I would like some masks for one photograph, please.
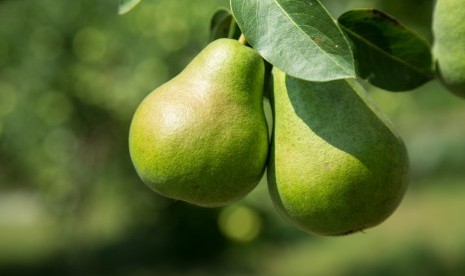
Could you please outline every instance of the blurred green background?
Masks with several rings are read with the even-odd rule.
[[[375,100],[397,126],[407,145],[411,157],[412,177],[410,189],[398,210],[384,224],[363,233],[337,238],[316,237],[303,233],[284,222],[272,208],[264,180],[245,200],[224,208],[204,209],[161,198],[144,186],[135,173],[128,154],[127,133],[133,111],[146,94],[175,75],[206,45],[210,17],[217,7],[228,7],[228,0],[147,0],[124,16],[117,16],[117,1],[73,0],[0,0],[0,275],[355,275],[465,275],[465,101],[445,91],[436,80],[410,93],[390,93],[370,88]],[[377,7],[390,13],[431,41],[430,25],[433,0],[383,0],[323,1],[334,16],[354,7]]]

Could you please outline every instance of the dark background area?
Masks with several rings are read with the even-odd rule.
[[[370,91],[382,110],[392,119],[406,143],[411,157],[412,177],[410,189],[398,210],[384,224],[363,233],[337,238],[316,237],[301,232],[283,221],[274,210],[268,196],[265,179],[245,200],[223,208],[205,209],[162,198],[145,187],[135,173],[128,154],[127,135],[132,113],[145,95],[177,74],[207,43],[210,17],[217,7],[228,7],[227,0],[146,0],[127,15],[117,16],[117,1],[73,0],[2,0],[0,4],[0,275],[394,275],[465,275],[465,138],[465,101],[445,91],[436,80],[408,93],[390,93],[370,87]],[[433,0],[331,1],[323,1],[334,16],[352,8],[376,7],[390,13],[431,41],[430,26]]]

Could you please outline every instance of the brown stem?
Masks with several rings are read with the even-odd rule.
[[[246,45],[247,45],[247,40],[244,35],[245,34],[241,34],[238,40],[241,44]]]

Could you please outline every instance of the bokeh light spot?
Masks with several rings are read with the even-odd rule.
[[[256,238],[260,231],[261,227],[261,219],[257,212],[250,208],[243,206],[232,206],[224,209],[221,213],[219,217],[219,225],[220,229],[224,235],[232,240],[240,242],[247,242],[251,241]]]
[[[104,33],[97,29],[88,27],[88,28],[83,29],[76,34],[73,41],[73,49],[76,56],[81,60],[87,62],[93,62],[98,61],[103,58],[107,50],[107,39]]]
[[[156,34],[157,42],[164,51],[168,53],[177,51],[186,47],[188,42],[190,38],[189,29],[186,21],[179,20],[174,18],[169,18],[163,22],[163,29],[157,30]]]
[[[137,11],[137,15],[134,19],[134,20],[133,24],[138,33],[144,36],[145,37],[150,37],[154,36],[156,31],[154,19],[155,6],[151,5],[147,5],[144,9],[141,9]]]

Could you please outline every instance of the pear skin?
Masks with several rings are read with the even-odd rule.
[[[463,21],[465,17],[465,1],[461,0],[437,0],[433,15],[433,32],[434,38],[433,51],[436,62],[436,66],[439,78],[446,87],[452,92],[458,96],[465,98],[465,25]]]
[[[141,179],[152,189],[163,196],[205,207],[215,207],[225,205],[243,198],[247,194],[256,186],[264,173],[268,151],[268,130],[263,108],[264,65],[261,56],[254,50],[230,39],[220,39],[211,43],[193,59],[187,67],[177,76],[148,95],[136,110],[131,124],[129,136],[129,147],[132,161]]]
[[[404,144],[389,122],[369,100],[364,90],[355,79],[339,80],[327,82],[307,82],[286,75],[275,67],[273,71],[274,85],[272,102],[274,126],[268,169],[268,181],[270,196],[279,213],[291,223],[303,231],[320,235],[333,236],[349,234],[377,225],[386,219],[397,208],[407,188],[409,176],[409,162]]]

